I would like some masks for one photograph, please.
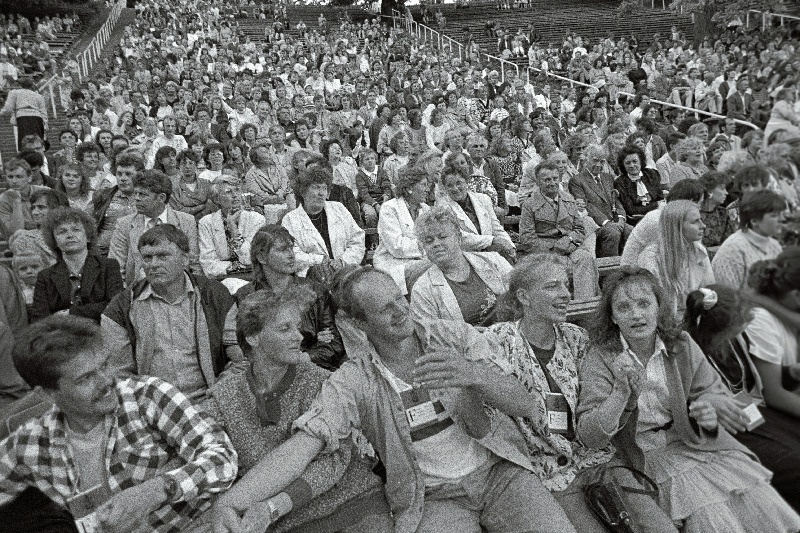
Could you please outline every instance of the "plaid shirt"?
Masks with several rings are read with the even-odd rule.
[[[105,455],[108,485],[112,495],[161,475],[174,478],[180,487],[176,501],[164,505],[150,515],[148,520],[152,530],[164,533],[178,533],[194,518],[209,507],[211,494],[223,491],[231,485],[237,475],[237,456],[228,437],[216,423],[190,403],[188,399],[172,385],[153,377],[134,377],[117,381],[116,388],[119,404],[109,424],[110,429]],[[17,495],[29,486],[37,487],[57,503],[66,507],[66,500],[79,492],[79,475],[65,433],[64,415],[56,407],[40,418],[31,420],[0,443],[0,492],[10,495]]]

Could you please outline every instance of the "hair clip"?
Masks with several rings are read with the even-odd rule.
[[[701,288],[699,289],[703,296],[703,309],[707,311],[713,308],[717,304],[718,300],[718,296],[716,292],[711,289],[705,288]]]

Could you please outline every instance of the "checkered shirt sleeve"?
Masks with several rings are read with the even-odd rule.
[[[194,518],[210,506],[210,495],[228,489],[237,475],[237,456],[228,437],[218,424],[198,409],[172,385],[153,377],[134,377],[118,381],[116,387],[120,405],[116,412],[115,426],[112,430],[113,451],[109,461],[108,483],[112,493],[117,493],[163,474],[175,479],[180,489],[176,502],[165,504],[148,518],[152,529],[160,533],[178,533]],[[0,493],[12,496],[20,493],[28,486],[36,486],[57,503],[65,505],[66,499],[77,492],[77,472],[70,458],[61,414],[55,409],[42,417],[28,422],[0,443]]]
[[[237,455],[227,435],[216,422],[199,410],[174,386],[157,378],[142,377],[123,380],[118,386],[122,400],[122,414],[119,418],[118,436],[133,446],[112,459],[110,484],[117,483],[122,490],[162,474],[174,478],[180,488],[177,502],[163,506],[152,515],[151,523],[159,532],[179,531],[186,518],[195,517],[210,506],[209,496],[229,488],[237,474]]]

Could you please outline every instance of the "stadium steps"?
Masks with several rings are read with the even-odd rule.
[[[5,162],[17,153],[13,129],[8,121],[8,117],[2,117],[0,121],[0,154]],[[124,28],[135,20],[136,13],[134,9],[125,9],[122,12],[115,29],[112,33],[101,57],[110,57],[123,34]],[[51,144],[49,154],[60,149],[58,137],[59,132],[67,127],[68,119],[60,109],[57,117],[52,117],[52,111],[48,100],[48,111],[50,115],[48,137]],[[90,42],[91,38],[80,37],[80,41]],[[93,76],[95,72],[90,72],[89,77]]]
[[[464,9],[456,9],[452,4],[430,6],[433,14],[440,8],[446,19],[445,34],[463,44],[464,29],[468,28],[485,53],[497,55],[496,39],[483,35],[485,22],[494,20],[497,27],[515,33],[519,27],[525,30],[530,22],[540,35],[542,44],[552,43],[560,46],[569,30],[594,42],[610,35],[617,39],[624,36],[635,35],[641,45],[652,42],[654,34],[668,35],[673,24],[691,38],[695,34],[690,17],[659,9],[644,8],[632,15],[620,16],[617,10],[618,0],[577,0],[566,2],[555,0],[532,0],[530,8],[498,10],[494,2],[474,2]],[[417,7],[412,13],[420,22],[420,11]],[[438,29],[433,19],[428,26]]]

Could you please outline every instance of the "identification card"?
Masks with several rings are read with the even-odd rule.
[[[420,441],[432,436],[449,427],[453,422],[440,401],[431,399],[429,393],[426,389],[414,388],[400,392],[400,395],[404,406],[406,418],[410,428],[412,441]]]
[[[747,425],[747,430],[751,431],[765,423],[765,420],[759,410],[756,402],[745,391],[741,391],[733,397],[737,400],[745,404],[743,411],[748,420]]]
[[[111,498],[111,494],[110,489],[105,485],[96,485],[90,489],[80,493],[67,499],[67,505],[75,521],[77,528],[80,533],[101,533],[101,528],[96,513],[98,508]]]
[[[562,434],[567,434],[569,431],[569,405],[563,394],[548,392],[545,398],[547,411],[548,427],[551,433]]]

